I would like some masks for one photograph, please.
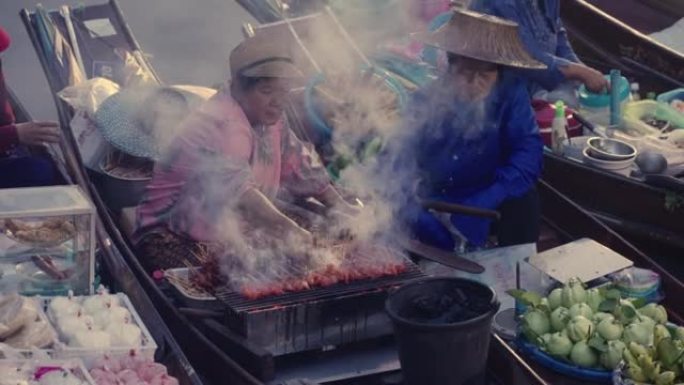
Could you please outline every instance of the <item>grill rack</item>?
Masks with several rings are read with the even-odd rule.
[[[327,287],[318,287],[296,292],[288,292],[281,295],[269,296],[253,300],[246,298],[239,293],[234,291],[227,286],[217,288],[214,294],[217,299],[229,308],[233,312],[237,313],[246,312],[252,312],[270,308],[291,306],[328,300],[375,290],[384,290],[426,276],[415,264],[407,260],[405,264],[407,269],[400,274],[370,279],[358,280],[345,283],[340,283]]]

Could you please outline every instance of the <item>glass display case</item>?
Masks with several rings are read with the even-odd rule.
[[[95,242],[94,231],[96,216],[95,208],[83,192],[76,186],[52,186],[30,188],[0,189],[0,288],[3,292],[16,291],[28,295],[49,295],[64,294],[71,290],[77,294],[89,294],[93,291]]]

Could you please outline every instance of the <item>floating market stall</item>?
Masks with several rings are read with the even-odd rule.
[[[243,384],[276,384],[293,383],[305,378],[322,383],[380,383],[399,371],[399,363],[386,316],[382,311],[387,290],[426,274],[408,259],[400,266],[384,266],[395,271],[375,278],[324,283],[318,276],[318,286],[310,289],[292,287],[271,289],[256,294],[215,288],[209,296],[192,276],[194,271],[169,273],[161,282],[153,281],[138,262],[138,258],[145,258],[132,252],[125,218],[116,218],[101,198],[99,189],[88,182],[88,174],[81,171],[80,176],[85,183],[114,246],[119,249],[181,345],[193,364],[209,382]],[[682,297],[677,295],[684,286],[650,259],[545,183],[539,186],[542,199],[545,228],[539,249],[545,249],[585,237],[593,238],[633,261],[635,265],[650,269],[659,275],[662,288],[666,295],[663,303],[671,312],[671,319],[676,322],[681,321]],[[487,372],[491,383],[511,384],[584,383],[525,359],[514,350],[515,345],[495,334],[490,345]],[[140,60],[144,58],[113,1],[106,5],[87,7],[71,16],[82,21],[103,18],[112,23],[115,34],[107,36],[105,45],[100,38],[78,39],[80,49],[102,47],[102,57],[110,58],[110,67],[115,68],[124,65],[108,53],[114,47],[138,51]],[[37,41],[29,12],[24,12],[24,18],[54,92],[59,92],[67,85],[63,76],[49,65],[50,57]],[[72,111],[58,100],[61,122],[66,126],[72,119]],[[73,148],[68,154],[78,159],[79,152]],[[71,143],[75,141],[73,132],[66,131]],[[318,214],[302,209],[306,217]],[[457,256],[450,254],[444,257],[458,260]],[[261,333],[273,333],[266,340]],[[93,55],[89,60],[97,60],[99,55]],[[88,74],[88,78],[102,73]]]
[[[82,170],[74,160],[75,150],[65,143],[59,149],[65,157],[59,157],[55,151],[51,153],[65,185],[40,188],[2,189],[1,209],[3,226],[1,254],[3,268],[1,301],[3,318],[0,371],[3,379],[18,383],[61,384],[98,384],[115,383],[120,374],[144,383],[185,384],[202,384],[161,317],[104,230],[86,191],[71,183],[77,179],[83,180]],[[11,102],[19,122],[30,120],[30,116],[11,92]],[[109,295],[100,288],[105,284],[114,295]],[[82,296],[71,296],[75,292],[80,292]],[[123,365],[129,370],[122,374]],[[155,325],[151,330],[145,325]]]

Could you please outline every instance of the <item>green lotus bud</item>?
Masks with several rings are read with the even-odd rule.
[[[586,303],[589,305],[593,312],[597,312],[600,305],[604,300],[604,299],[599,290],[594,288],[595,289],[591,289],[587,290],[586,295]]]
[[[629,366],[627,369],[627,376],[634,381],[639,382],[646,382],[648,381],[648,377],[643,373],[642,369],[638,366]]]
[[[626,348],[623,351],[623,358],[627,363],[630,366],[638,366],[638,363],[636,358],[634,354],[631,353],[630,349]]]
[[[654,303],[650,303],[645,306],[639,309],[638,310],[640,314],[644,315],[649,317],[658,323],[663,324],[667,324],[667,313],[664,307],[660,305]]]
[[[658,345],[662,340],[667,338],[671,338],[671,335],[669,329],[665,326],[659,324],[655,326],[654,333],[654,340],[655,346],[659,346]]]
[[[553,310],[561,306],[561,299],[562,289],[560,288],[556,288],[549,293],[548,297],[547,297],[550,309]]]
[[[560,331],[565,329],[570,318],[568,309],[564,307],[560,306],[553,310],[550,316],[550,320],[551,326],[554,331]]]
[[[680,341],[684,341],[684,328],[683,326],[679,326],[674,329],[674,339]]]
[[[561,295],[561,303],[563,307],[569,308],[576,303],[582,303],[586,301],[586,292],[581,281],[577,279],[571,279],[568,284],[563,287]]]
[[[550,354],[554,356],[563,357],[567,357],[570,353],[573,347],[571,340],[566,336],[561,333],[555,333],[551,335],[551,336],[546,346],[546,351]]]
[[[601,364],[607,369],[612,370],[616,368],[621,361],[623,357],[623,352],[626,348],[625,344],[619,340],[615,340],[607,342],[607,351],[602,353],[600,357]]]
[[[647,348],[637,343],[633,342],[628,342],[630,343],[627,343],[629,350],[637,359],[641,356],[645,356],[649,357],[651,356],[651,352],[649,352]]]
[[[655,380],[655,385],[673,385],[676,377],[675,373],[671,371],[667,371],[660,373]]]
[[[637,357],[637,361],[643,372],[649,379],[654,381],[660,373],[660,364],[652,359],[652,357],[647,355],[641,355]]]
[[[543,297],[545,298],[541,298],[539,305],[540,310],[541,309],[545,309],[546,311],[550,311],[550,306],[547,298]]]
[[[622,338],[625,343],[629,345],[631,341],[641,345],[647,346],[652,344],[653,334],[651,330],[645,325],[641,323],[634,323],[627,326],[624,330]]]
[[[623,328],[622,324],[615,320],[611,320],[608,318],[606,318],[597,325],[596,329],[600,336],[607,341],[616,340],[621,337],[623,332]]]
[[[571,319],[568,323],[566,329],[568,336],[572,341],[576,342],[586,340],[590,338],[593,332],[593,323],[583,316],[576,316]]]
[[[548,318],[545,313],[539,310],[531,310],[524,315],[523,320],[523,326],[538,336],[541,336],[548,333],[550,330],[550,322]]]
[[[548,333],[541,336],[541,338],[542,342],[544,347],[548,346],[550,338],[551,338],[552,334]]]
[[[573,347],[570,353],[570,357],[571,361],[580,366],[588,368],[596,366],[598,362],[598,357],[596,353],[585,341],[578,341]]]
[[[576,303],[569,308],[569,313],[571,318],[575,316],[581,315],[588,319],[591,319],[593,315],[593,312],[591,308],[587,304],[583,303]]]
[[[595,313],[594,313],[591,319],[594,324],[598,324],[599,323],[603,320],[607,318],[611,320],[614,320],[615,318],[612,314],[603,312],[597,312]]]

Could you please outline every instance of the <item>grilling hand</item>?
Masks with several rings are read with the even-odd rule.
[[[33,122],[28,122],[16,124],[18,138],[20,143],[27,145],[32,145],[37,146],[42,145],[45,143],[58,143],[60,139],[60,134],[57,122],[53,122],[31,121]]]

